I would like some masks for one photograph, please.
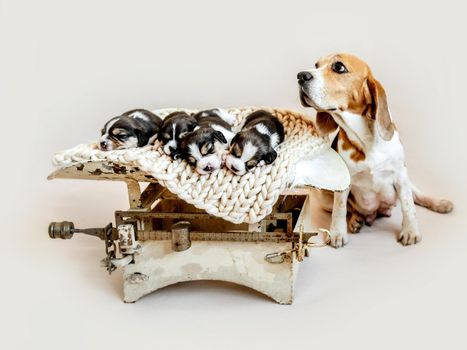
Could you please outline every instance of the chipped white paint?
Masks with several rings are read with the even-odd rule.
[[[270,253],[286,251],[292,248],[292,243],[285,243],[263,242],[259,243],[249,242],[208,242],[193,241],[189,249],[181,252],[172,251],[171,241],[146,241],[141,243],[140,253],[134,255],[134,263],[125,266],[123,275],[124,281],[124,302],[133,302],[154,291],[169,285],[186,281],[205,280],[217,280],[230,282],[248,287],[258,291],[270,297],[281,304],[289,304],[293,302],[294,291],[299,265],[294,252],[286,257],[283,263],[277,264],[267,262],[264,257]],[[311,219],[311,204],[307,196],[295,228],[296,233],[302,224],[305,232],[313,230]]]
[[[272,252],[287,250],[291,249],[291,243],[279,243],[221,242],[193,242],[188,250],[181,252],[172,251],[170,241],[148,241],[142,243],[142,252],[134,258],[135,262],[124,267],[124,302],[133,302],[151,292],[169,285],[185,281],[204,280],[215,280],[231,282],[249,287],[269,296],[276,301],[282,304],[290,304],[293,300],[293,289],[298,266],[298,261],[289,259],[280,264],[272,264],[265,261],[265,255]]]

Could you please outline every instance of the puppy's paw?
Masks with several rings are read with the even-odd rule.
[[[348,239],[347,234],[343,235],[339,233],[332,233],[331,231],[329,243],[332,247],[336,248],[340,248],[344,246],[344,245],[348,243]]]
[[[414,230],[409,229],[405,229],[400,233],[398,241],[404,246],[409,245],[415,244],[421,241],[421,235],[417,232]]]
[[[363,227],[365,222],[365,218],[362,216],[356,213],[352,213],[348,221],[347,225],[348,227],[348,231],[351,233],[356,233],[360,232],[361,228]]]

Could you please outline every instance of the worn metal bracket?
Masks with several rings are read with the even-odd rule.
[[[328,230],[320,228],[318,232],[308,233],[303,233],[303,225],[300,225],[298,236],[298,241],[293,243],[293,248],[289,250],[278,252],[270,253],[265,256],[265,260],[270,263],[275,264],[279,264],[284,262],[288,258],[292,258],[292,256],[295,252],[296,260],[300,262],[306,257],[310,256],[309,249],[316,247],[323,247],[327,245],[329,240],[330,234]],[[326,241],[322,242],[323,243],[310,242],[311,236],[317,236],[320,232],[326,234]]]

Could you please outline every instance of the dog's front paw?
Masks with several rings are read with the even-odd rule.
[[[329,239],[329,243],[332,247],[336,248],[340,248],[344,246],[344,245],[348,243],[348,239],[347,234],[343,234],[332,232],[331,231]]]
[[[421,241],[421,235],[415,230],[407,229],[405,229],[400,233],[398,241],[404,246],[409,245],[415,244]]]

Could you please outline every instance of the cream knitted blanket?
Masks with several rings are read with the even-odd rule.
[[[157,141],[155,145],[135,149],[108,151],[100,151],[96,143],[82,144],[70,149],[56,153],[53,158],[54,167],[63,168],[78,163],[83,163],[93,161],[109,161],[122,165],[134,166],[152,175],[160,184],[185,201],[206,212],[234,223],[254,223],[258,222],[271,212],[273,207],[279,196],[290,184],[295,175],[294,171],[298,161],[305,159],[310,159],[321,149],[328,146],[328,140],[318,136],[314,125],[298,112],[277,109],[263,108],[270,111],[283,123],[285,130],[285,140],[278,149],[278,157],[272,164],[258,167],[242,176],[235,175],[227,169],[221,169],[207,175],[200,175],[184,161],[174,160],[164,154],[160,145]],[[239,131],[246,116],[260,108],[249,107],[229,109],[230,113],[236,116],[237,120],[233,131]],[[162,117],[175,110],[166,109],[154,111]]]

